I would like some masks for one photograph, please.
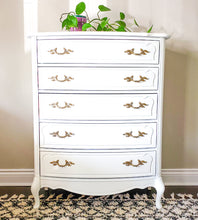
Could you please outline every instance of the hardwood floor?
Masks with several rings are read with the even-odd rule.
[[[165,189],[165,194],[164,192],[165,197],[170,197],[170,194],[174,192],[176,194],[180,193],[185,194],[192,194],[194,198],[198,198],[197,196],[198,192],[198,186],[167,186]]]
[[[164,194],[165,198],[169,198],[171,193],[175,192],[173,193],[177,194],[179,193],[188,194],[192,194],[194,198],[197,198],[198,188],[198,186],[166,186],[165,192]],[[26,196],[27,196],[31,195],[31,191],[29,186],[26,187],[22,186],[1,186],[0,189],[0,196],[7,194],[10,196],[14,194],[20,195],[18,194],[23,194]],[[55,195],[59,194],[63,194],[63,198],[67,198],[68,194],[70,194],[71,193],[61,189],[54,190],[48,189],[49,190],[41,189],[40,192],[40,194],[44,194],[46,197],[50,195],[55,193]],[[155,189],[153,188],[149,189],[147,188],[143,190],[137,189],[135,189],[127,192],[132,196],[135,195],[137,193],[142,194],[146,194],[150,197],[155,191]],[[72,193],[77,196],[79,195]]]

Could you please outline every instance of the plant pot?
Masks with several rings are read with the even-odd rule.
[[[70,28],[70,31],[82,31],[82,29],[83,23],[84,25],[87,21],[86,17],[81,15],[76,15],[75,17],[77,18],[78,22],[78,27],[74,27]]]

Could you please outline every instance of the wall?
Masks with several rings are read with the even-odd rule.
[[[33,133],[32,124],[32,107],[31,64],[31,60],[30,53],[24,53],[24,41],[23,18],[23,1],[4,0],[0,0],[0,34],[1,32],[0,41],[0,91],[0,169],[11,168],[33,168],[33,140],[32,131]]]
[[[198,168],[198,162],[197,158],[198,152],[198,89],[197,85],[198,81],[198,31],[197,27],[198,15],[198,0],[165,0],[133,0],[113,1],[103,0],[97,1],[85,0],[89,5],[88,11],[92,16],[97,9],[97,4],[104,4],[112,9],[111,17],[115,18],[119,16],[119,11],[124,11],[129,19],[128,22],[132,21],[133,15],[139,23],[148,28],[152,23],[154,26],[153,32],[166,32],[172,36],[166,43],[165,81],[163,139],[163,168]],[[33,147],[32,124],[32,106],[31,83],[31,65],[30,54],[24,52],[23,24],[23,4],[22,0],[0,0],[0,28],[1,32],[0,51],[0,71],[1,75],[0,86],[0,158],[0,168],[33,168]],[[60,14],[73,8],[78,0],[39,0],[38,5],[39,31],[60,31],[61,27],[59,21]]]

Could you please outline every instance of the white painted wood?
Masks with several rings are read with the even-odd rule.
[[[61,123],[40,123],[40,147],[45,148],[57,148],[82,149],[111,149],[134,148],[152,148],[156,147],[156,123],[150,123],[116,124],[99,124],[85,123],[81,124]]]
[[[61,177],[84,178],[113,178],[145,176],[151,176],[155,174],[155,151],[151,152],[127,153],[81,153],[70,153],[64,152],[60,153],[48,152],[42,152],[42,150],[40,154],[41,164],[41,176],[56,177]],[[66,161],[74,163],[70,166],[61,167],[66,164]],[[130,165],[128,166],[122,163],[132,161],[132,166]],[[58,166],[51,163],[56,162],[58,159]],[[140,164],[139,160],[144,161],[143,164]]]
[[[52,149],[45,148],[41,148],[43,149],[39,149],[43,152],[48,152],[61,153],[64,151],[68,153],[94,153],[92,152],[97,153],[126,153],[126,152],[128,153],[132,153],[137,152],[137,151],[141,153],[141,152],[145,152],[145,150],[148,152],[152,152],[158,150],[156,149],[151,148],[145,149],[146,148],[141,148],[137,150],[138,149],[126,149],[122,148],[118,150],[119,149],[109,149],[111,150],[107,149],[108,150],[104,149],[76,149],[78,150],[74,149],[64,149],[64,150],[60,148],[50,148]]]
[[[34,172],[34,170],[32,169],[0,169],[0,186],[30,186],[33,180]]]
[[[61,178],[61,182],[59,177],[58,178],[41,177],[41,187],[49,187],[53,189],[61,188],[66,190],[84,195],[92,195],[99,196],[115,194],[120,193],[131,190],[131,189],[138,188],[143,189],[147,187],[154,187],[155,183],[155,177],[146,177],[142,178],[140,177],[136,178],[132,178],[106,179],[77,179]],[[116,194],[115,197],[116,199]]]
[[[74,40],[42,40],[38,41],[38,63],[100,63],[145,63],[158,64],[159,52],[159,41],[141,41],[130,39],[132,40],[114,40],[110,41],[101,39],[100,41],[95,39],[90,41],[86,40]],[[128,55],[125,51],[133,49],[135,54]],[[55,49],[56,47],[57,53],[52,54],[50,51]],[[63,54],[64,49],[73,51]],[[148,51],[141,55],[141,49]]]
[[[33,37],[32,40],[32,79],[33,97],[33,116],[34,142],[34,169],[35,175],[36,177],[40,176],[39,161],[39,122],[39,115],[38,96],[37,77],[37,52],[36,37]]]
[[[70,94],[66,95],[58,94],[39,94],[39,103],[40,119],[55,119],[78,120],[120,120],[143,119],[156,119],[157,105],[157,94],[128,95],[122,95],[112,94],[114,95],[100,94],[95,95],[93,94],[88,95],[80,94],[76,95]],[[125,105],[133,103],[132,107],[128,107]],[[63,108],[67,105],[65,104],[71,104],[70,107]],[[51,106],[56,103],[55,107]],[[145,106],[141,106],[142,103]]]
[[[162,154],[162,132],[163,114],[163,97],[164,79],[164,64],[165,50],[164,43],[165,43],[163,38],[161,38],[160,41],[160,58],[159,75],[159,87],[158,92],[159,90],[158,97],[158,108],[157,106],[158,112],[157,117],[158,121],[157,126],[157,130],[159,131],[157,143],[157,146],[159,146],[157,153],[156,164],[158,165],[156,168],[156,174],[160,179],[161,175],[161,168],[162,160],[161,162]]]
[[[66,31],[68,32],[39,32],[34,34],[36,35],[33,35],[37,37],[37,39],[78,39],[83,37],[83,39],[108,39],[137,39],[146,40],[157,39],[157,40],[162,38],[167,39],[170,37],[168,34],[164,33],[156,33],[136,32],[90,32],[92,31],[86,32],[72,32]]]
[[[198,174],[198,169],[162,169],[161,173],[163,181],[166,187],[167,186],[197,186]],[[0,186],[30,186],[32,183],[34,175],[34,170],[32,169],[0,169]],[[129,183],[125,180],[129,186],[129,190],[133,188],[131,184],[132,183]],[[123,189],[123,191],[128,191],[125,189],[127,188],[122,185]],[[117,193],[118,192],[116,188],[114,186],[115,193]],[[53,182],[54,178],[51,178],[50,182]],[[66,188],[66,190],[70,190],[71,191],[70,189]],[[98,152],[95,149],[94,152]],[[82,181],[82,179],[81,179],[77,181]],[[134,180],[135,179],[130,180],[133,182]],[[66,187],[67,183],[66,185],[64,181],[65,186]],[[139,188],[137,187],[139,186],[135,187],[134,188]],[[106,191],[109,191],[106,189],[105,187]],[[90,178],[89,181],[91,181]],[[115,181],[115,179],[112,180]],[[48,181],[47,179],[46,182]]]
[[[128,91],[124,90],[85,90],[87,91],[83,90],[49,90],[45,89],[47,90],[39,90],[39,93],[42,94],[77,94],[82,93],[91,94],[95,93],[93,94],[99,94],[103,93],[108,94],[126,94],[127,92],[128,96],[130,94],[144,94],[148,92],[150,93],[148,94],[157,94],[160,92],[157,90],[151,90],[147,91],[143,90],[137,90],[131,91],[133,90],[126,90]]]
[[[159,64],[149,64],[143,63],[145,64],[131,63],[127,64],[115,63],[111,64],[107,63],[102,64],[90,63],[89,64],[85,63],[60,63],[62,64],[56,63],[47,63],[42,64],[37,64],[38,67],[66,67],[79,68],[77,67],[83,68],[87,68],[91,67],[96,68],[94,67],[101,68],[155,68],[159,67]]]
[[[162,125],[163,83],[164,59],[164,38],[169,37],[164,34],[130,33],[76,32],[71,33],[65,32],[63,33],[42,33],[34,36],[33,55],[33,75],[35,154],[35,180],[32,186],[33,193],[36,200],[35,208],[39,206],[38,195],[40,187],[64,188],[73,192],[91,195],[104,195],[126,191],[130,189],[152,186],[157,189],[156,207],[161,208],[160,201],[164,188],[161,178],[161,159]],[[136,137],[140,129],[146,129],[147,135],[141,138],[125,137],[120,133],[124,133],[126,128],[133,128]],[[137,167],[123,166],[123,160],[138,164],[142,160],[149,161]],[[61,138],[67,130],[72,133],[71,137]],[[144,73],[149,80],[137,82]],[[125,53],[126,49],[131,51],[132,47],[137,55]],[[132,76],[134,81],[127,82],[124,78]],[[61,165],[68,165],[69,161],[76,163],[71,166],[62,167]],[[60,55],[66,49],[70,49],[69,54]],[[50,132],[54,132],[58,133],[59,137],[52,136]],[[48,51],[57,48],[54,54]],[[70,81],[59,82],[70,77]],[[48,79],[54,76],[56,80]],[[49,162],[54,161],[54,165]]]
[[[40,204],[39,194],[40,188],[40,177],[36,176],[35,175],[33,182],[31,186],[31,191],[35,199],[34,209],[35,207],[35,209],[39,208]]]
[[[48,89],[51,90],[77,90],[88,91],[86,90],[98,91],[119,90],[130,91],[143,90],[141,91],[150,90],[157,90],[158,86],[158,68],[82,68],[52,67],[41,67],[38,69],[39,81],[39,89],[44,90]]]
[[[161,209],[162,207],[161,202],[161,198],[163,194],[165,189],[164,184],[161,177],[157,177],[155,180],[155,184],[154,187],[155,187],[157,192],[156,199],[156,207],[157,209]]]
[[[31,189],[33,195],[35,199],[35,203],[33,207],[38,208],[40,203],[39,199],[40,181],[40,173],[39,154],[39,120],[38,109],[39,111],[38,104],[38,96],[37,77],[37,50],[36,37],[33,37],[32,40],[32,78],[33,98],[33,107],[34,105],[33,112],[33,116],[34,136],[34,181],[32,182]]]
[[[197,186],[198,180],[198,169],[162,169],[162,178],[166,186]]]

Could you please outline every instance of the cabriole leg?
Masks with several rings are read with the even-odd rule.
[[[34,208],[37,209],[39,208],[40,204],[39,194],[40,188],[40,181],[39,177],[34,177],[34,179],[31,187],[31,191],[35,200]]]
[[[165,188],[161,177],[158,177],[155,182],[155,187],[157,192],[156,199],[156,207],[157,209],[161,209],[162,207],[161,202],[161,198],[164,192]]]

